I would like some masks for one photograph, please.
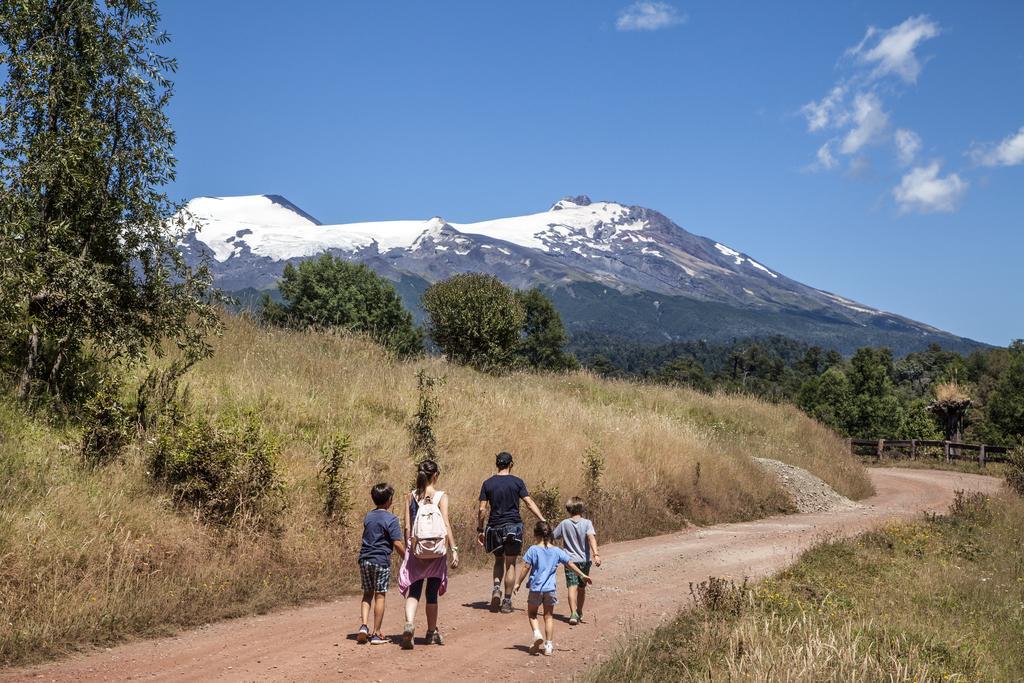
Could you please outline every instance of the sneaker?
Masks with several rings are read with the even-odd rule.
[[[547,641],[544,645],[544,656],[551,656],[553,653],[553,641]]]
[[[580,609],[577,613],[577,617],[578,623],[583,623],[583,613]]]
[[[432,630],[428,630],[425,635],[426,644],[431,645],[444,645],[445,643],[443,636],[440,634],[439,630],[436,629]]]
[[[511,597],[507,597],[502,600],[500,610],[504,614],[508,614],[513,613],[512,601]]]
[[[531,655],[535,655],[539,654],[545,641],[543,635],[538,631],[534,631],[534,640],[532,645],[529,651]]]
[[[389,644],[390,640],[386,639],[386,638],[379,634],[373,634],[369,640],[369,645],[380,645]]]
[[[492,612],[497,612],[500,606],[502,597],[502,589],[500,584],[494,586],[490,603],[490,608]]]
[[[579,615],[574,611],[569,618],[569,625],[574,626],[578,624],[580,620]]]
[[[414,638],[414,625],[411,623],[406,623],[401,640],[401,648],[405,650],[412,650],[414,647],[413,636]]]
[[[360,644],[365,644],[369,641],[370,634],[368,626],[364,624],[360,628],[357,634],[356,640]]]

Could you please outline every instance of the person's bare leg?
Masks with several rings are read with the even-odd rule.
[[[425,611],[427,619],[427,627],[429,631],[433,631],[437,629],[438,609],[438,604],[436,603],[432,604],[428,603],[425,606]]]
[[[370,616],[371,606],[374,600],[374,591],[364,591],[362,595],[361,604],[361,625],[370,625]]]
[[[576,601],[577,605],[575,610],[577,614],[581,614],[585,603],[586,595],[586,585],[579,585]],[[570,603],[572,602],[570,598]]]
[[[530,654],[537,654],[542,643],[538,643],[538,635],[541,642],[543,639],[543,633],[540,627],[540,623],[538,619],[538,607],[527,604],[527,611],[528,619],[532,630]]]
[[[374,633],[381,634],[382,625],[385,611],[387,593],[376,593],[374,596]]]
[[[545,629],[544,633],[546,640],[550,642],[553,641],[554,633],[554,619],[553,615],[555,606],[546,604],[544,606],[544,621]]]
[[[418,603],[418,599],[413,597],[407,597],[405,605],[405,617],[406,623],[414,623]]]
[[[567,597],[570,614],[574,614],[578,613],[577,602],[577,586],[567,586]]]
[[[516,563],[519,556],[505,556],[503,560],[504,562],[504,596],[506,599],[511,598],[515,584],[516,576]]]

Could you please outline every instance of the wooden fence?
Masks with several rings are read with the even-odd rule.
[[[949,441],[923,440],[861,439],[847,439],[851,452],[856,455],[872,455],[879,460],[886,451],[901,455],[906,454],[911,460],[922,456],[925,449],[941,448],[943,457],[947,463],[953,459],[976,461],[982,468],[989,462],[1006,461],[1007,447],[984,444],[973,444]],[[968,456],[968,452],[976,454]]]

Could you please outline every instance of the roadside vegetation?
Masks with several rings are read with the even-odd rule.
[[[754,585],[716,578],[690,588],[695,606],[653,633],[633,639],[607,662],[590,672],[588,681],[779,681],[794,682],[845,681],[1018,681],[1024,679],[1024,500],[1010,492],[990,499],[980,494],[959,494],[947,514],[891,525],[850,540],[822,544],[804,553],[796,565],[774,578]]]
[[[129,437],[113,456],[95,462],[83,456],[82,437],[89,427],[25,410],[11,395],[0,401],[0,609],[0,664],[54,657],[80,644],[112,642],[131,635],[152,635],[207,621],[340,594],[355,587],[359,520],[369,505],[366,492],[371,484],[386,479],[400,489],[411,484],[414,460],[431,448],[442,465],[442,485],[453,496],[453,520],[470,568],[485,561],[472,542],[476,494],[498,450],[510,449],[535,496],[556,506],[569,495],[596,490],[614,513],[603,516],[602,536],[609,541],[674,530],[688,524],[750,519],[791,509],[791,502],[773,478],[752,463],[749,454],[778,459],[809,469],[845,495],[860,499],[872,491],[862,468],[831,432],[792,408],[748,398],[606,380],[587,373],[490,375],[432,357],[401,359],[369,340],[344,334],[265,327],[240,317],[226,317],[210,357],[198,363],[173,391],[147,368],[136,369],[124,387],[150,386],[141,419],[136,392],[124,388],[112,413],[130,421]],[[140,420],[153,426],[137,432]]]

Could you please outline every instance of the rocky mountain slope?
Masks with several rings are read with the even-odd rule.
[[[441,218],[324,225],[280,195],[193,199],[186,208],[190,229],[182,245],[190,260],[209,259],[219,288],[229,291],[272,289],[285,264],[326,252],[362,262],[396,283],[412,308],[418,308],[418,295],[428,284],[460,272],[474,271],[493,274],[514,287],[542,286],[555,300],[571,328],[651,341],[704,338],[717,340],[778,333],[847,350],[866,344],[885,344],[902,353],[935,342],[962,350],[976,344],[920,323],[796,282],[736,249],[686,231],[655,210],[611,202],[594,202],[584,196],[561,199],[542,213],[471,223],[451,223]]]

